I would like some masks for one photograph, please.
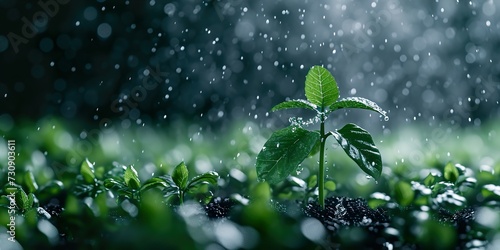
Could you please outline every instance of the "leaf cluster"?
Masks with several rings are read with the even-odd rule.
[[[212,195],[206,186],[211,185],[216,185],[220,175],[216,172],[212,171],[196,176],[189,180],[189,172],[184,162],[182,162],[175,167],[171,175],[165,175],[153,177],[147,180],[142,184],[136,170],[133,166],[124,166],[118,164],[115,168],[108,172],[103,180],[96,177],[96,172],[92,163],[87,159],[81,165],[80,174],[77,178],[77,184],[74,192],[79,196],[87,196],[94,197],[98,194],[104,191],[110,190],[116,193],[119,201],[125,200],[130,200],[136,204],[140,203],[141,194],[151,189],[160,189],[166,199],[176,196],[182,204],[187,193],[203,197],[202,201],[207,202],[211,199]]]
[[[382,168],[382,162],[380,152],[376,147],[371,136],[367,131],[355,124],[350,123],[338,130],[326,132],[321,131],[310,131],[303,128],[299,125],[292,125],[274,132],[264,145],[257,158],[256,167],[259,180],[275,184],[282,181],[295,171],[299,165],[306,157],[319,151],[317,146],[329,136],[333,136],[351,159],[367,174],[375,178],[380,176]],[[306,76],[305,89],[306,100],[301,99],[285,101],[273,107],[272,111],[294,108],[301,108],[315,111],[322,126],[329,114],[339,109],[350,108],[364,109],[377,112],[386,117],[386,112],[373,102],[367,99],[359,97],[352,97],[340,99],[338,86],[333,76],[324,68],[320,66],[313,66]]]

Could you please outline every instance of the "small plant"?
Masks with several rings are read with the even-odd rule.
[[[98,174],[93,165],[87,158],[81,163],[80,173],[77,177],[74,193],[80,197],[96,197],[101,193],[109,190],[114,192],[117,196],[117,202],[120,203],[125,200],[129,200],[136,205],[140,205],[142,193],[150,189],[157,188],[161,189],[164,196],[167,199],[177,196],[182,204],[184,201],[186,193],[188,193],[195,197],[199,198],[200,201],[207,202],[213,197],[207,185],[216,185],[219,177],[217,172],[211,171],[197,176],[188,181],[189,172],[184,162],[177,165],[173,171],[172,175],[165,175],[151,178],[146,180],[142,185],[136,170],[133,166],[126,166],[119,164],[105,174]],[[99,172],[103,172],[101,168]]]
[[[283,102],[273,107],[272,111],[291,108],[301,108],[313,110],[317,113],[315,120],[320,122],[320,131],[310,131],[302,128],[300,123],[294,123],[290,126],[274,132],[258,154],[256,167],[259,180],[275,184],[282,181],[297,169],[298,165],[310,154],[315,154],[319,143],[319,172],[318,177],[319,199],[320,206],[324,209],[325,191],[325,172],[324,161],[325,143],[328,136],[333,136],[351,159],[366,173],[376,179],[381,175],[382,163],[380,152],[376,147],[370,134],[365,130],[355,124],[349,123],[339,130],[325,132],[325,121],[329,114],[336,110],[346,108],[356,108],[369,110],[377,112],[386,117],[386,112],[373,102],[364,98],[354,97],[339,99],[339,92],[337,84],[333,76],[324,68],[320,66],[313,66],[307,74],[305,84],[305,93],[307,100],[292,100]]]
[[[142,192],[152,188],[161,187],[165,197],[168,198],[175,196],[179,198],[181,204],[183,204],[186,193],[201,194],[205,197],[204,201],[210,200],[212,197],[211,193],[206,190],[206,184],[216,185],[219,178],[218,172],[211,171],[197,176],[188,181],[189,172],[184,162],[181,162],[174,170],[171,176],[167,175],[151,178],[145,183],[141,189]],[[211,195],[204,195],[208,193]]]
[[[99,194],[105,191],[104,182],[102,179],[104,179],[102,172],[105,170],[100,168],[96,171],[93,163],[92,163],[86,158],[82,163],[80,167],[80,173],[76,177],[76,181],[75,186],[73,190],[74,194],[80,197],[91,197],[95,198]]]
[[[118,203],[124,200],[128,200],[132,202],[137,205],[139,205],[141,200],[141,184],[137,172],[133,166],[119,166],[111,171],[113,174],[107,174],[111,177],[104,179],[104,186],[109,189],[115,192],[118,196]],[[121,169],[122,174],[115,174],[115,173]]]

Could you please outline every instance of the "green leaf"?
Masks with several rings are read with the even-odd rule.
[[[449,163],[445,166],[444,171],[444,179],[448,181],[454,183],[456,182],[459,176],[459,172],[457,168],[451,163]]]
[[[104,186],[109,189],[117,191],[120,190],[125,189],[128,187],[122,182],[124,181],[118,178],[112,178],[114,177],[110,178],[109,178],[104,181]]]
[[[313,147],[309,154],[309,156],[312,156],[316,154],[320,151],[321,140],[319,138]]]
[[[168,186],[168,185],[165,181],[160,178],[156,177],[153,177],[145,182],[142,186],[141,189],[143,192],[153,188],[159,187],[164,188]]]
[[[197,199],[198,197],[199,202],[205,205],[207,205],[213,198],[213,193],[210,191],[207,192],[203,192],[205,193],[198,194],[198,195]]]
[[[428,187],[430,187],[436,183],[436,179],[434,175],[431,173],[429,173],[427,177],[424,180],[424,185]]]
[[[33,200],[30,201],[29,197],[28,199],[28,196],[22,188],[19,188],[17,191],[15,198],[15,200],[16,204],[19,209],[24,210],[31,208],[32,204],[33,204]]]
[[[256,168],[259,180],[268,182],[274,184],[282,181],[293,172],[294,172],[300,163],[307,157],[318,140],[320,136],[318,132],[314,132],[303,129],[299,127],[286,127],[273,133],[270,139],[266,142],[264,146],[257,156]]]
[[[364,98],[358,97],[349,97],[340,100],[336,102],[332,105],[330,107],[330,112],[331,112],[338,109],[347,108],[353,108],[364,109],[374,111],[379,113],[385,117],[387,117],[386,112],[381,108],[374,102]]]
[[[336,185],[334,181],[330,180],[329,180],[325,182],[325,189],[326,189],[333,192],[334,191],[336,190]]]
[[[308,179],[307,187],[310,189],[314,187],[316,187],[317,183],[317,175],[311,175]]]
[[[269,184],[264,182],[259,182],[261,183],[257,183],[254,187],[250,189],[250,202],[253,203],[264,202],[268,202],[271,198],[271,194]]]
[[[360,168],[366,173],[376,179],[381,175],[382,167],[382,162],[380,153],[375,145],[371,136],[367,131],[354,124],[351,123],[346,125],[341,129],[335,132],[330,132],[335,138],[350,158],[355,161]]]
[[[172,176],[168,175],[165,175],[161,176],[156,177],[162,180],[166,183],[168,187],[177,187],[177,184],[173,181]]]
[[[439,194],[444,193],[448,190],[452,190],[455,186],[455,185],[446,181],[439,181],[433,186],[432,191],[432,196],[435,197]]]
[[[219,176],[217,172],[211,171],[206,173],[205,173],[192,178],[188,185],[188,189],[189,189],[198,185],[205,184],[207,184],[216,185],[219,178]]]
[[[33,193],[29,193],[28,196],[28,208],[32,208],[36,200],[38,202],[35,195]]]
[[[189,173],[187,168],[184,162],[182,162],[178,165],[177,165],[173,172],[172,177],[172,178],[174,182],[181,190],[185,190],[187,188],[188,176]]]
[[[95,179],[94,168],[93,164],[87,159],[86,159],[81,163],[80,173],[82,176],[85,182],[91,184],[91,183],[95,183]]]
[[[170,186],[168,187],[163,190],[163,194],[165,198],[168,198],[175,195],[179,196],[180,195],[180,191],[178,187],[176,186]]]
[[[395,198],[398,203],[403,206],[407,206],[410,205],[414,198],[414,192],[409,183],[402,181],[400,181],[395,184],[395,189],[394,187],[395,193]]]
[[[34,177],[33,173],[30,171],[26,171],[25,174],[25,180],[24,178],[27,188],[28,186],[28,191],[31,193],[36,191],[38,190],[38,186]]]
[[[319,111],[324,111],[325,108],[333,104],[339,97],[339,92],[337,84],[334,78],[327,69],[320,66],[313,66],[309,71],[306,77],[305,88],[305,93],[307,100],[316,105],[322,110]]]
[[[271,109],[272,112],[283,109],[298,108],[302,108],[306,109],[317,110],[317,105],[314,104],[306,100],[298,99],[296,100],[291,100],[283,102],[279,104],[278,104]]]
[[[124,180],[127,186],[133,189],[139,189],[140,187],[140,180],[139,180],[137,171],[135,170],[133,166],[129,166],[125,171],[124,176]]]

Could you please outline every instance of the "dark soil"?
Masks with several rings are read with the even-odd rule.
[[[55,217],[59,217],[60,215],[64,210],[64,209],[60,204],[59,200],[55,199],[52,199],[49,203],[41,207],[52,217],[49,218]]]
[[[221,218],[225,218],[229,216],[229,213],[231,209],[236,203],[232,200],[228,198],[215,197],[210,203],[209,203],[204,207],[207,217],[212,218],[210,219]]]
[[[472,208],[465,208],[465,209],[452,213],[444,209],[440,209],[438,212],[437,220],[456,229],[457,237],[457,246],[462,249],[466,248],[470,248],[468,245],[471,239],[469,231],[471,230],[471,226],[474,222],[475,218],[475,210]]]
[[[383,230],[389,226],[389,219],[385,212],[381,209],[371,209],[367,204],[365,200],[359,198],[335,197],[330,197],[325,200],[325,209],[322,209],[317,202],[307,204],[304,210],[305,215],[318,219],[325,227],[329,232],[328,242],[327,244],[329,249],[384,249],[387,240]]]
[[[409,218],[411,209],[409,208],[396,208],[390,211],[385,211],[381,209],[371,209],[365,200],[358,198],[354,199],[345,197],[330,197],[325,200],[325,209],[322,209],[317,202],[307,204],[304,209],[304,215],[319,219],[329,232],[328,243],[328,248],[333,249],[389,249],[393,248],[412,249],[425,249],[429,247],[429,243],[421,244],[417,242],[412,243],[408,242],[401,242],[400,235],[395,228],[390,227],[394,222],[402,219],[406,221],[405,230],[412,227],[411,222],[416,218]],[[468,244],[473,240],[470,236],[470,231],[475,218],[475,210],[472,208],[466,208],[460,211],[452,212],[441,208],[428,220],[433,220],[445,227],[452,228],[456,235],[455,247],[458,249],[468,248]]]
[[[394,211],[385,211],[379,208],[375,209],[370,208],[365,200],[360,198],[336,197],[330,197],[325,200],[325,209],[322,209],[317,202],[313,202],[306,205],[300,203],[274,204],[275,209],[280,213],[289,214],[301,214],[318,219],[325,227],[328,231],[328,238],[323,247],[330,249],[389,249],[393,248],[412,249],[422,249],[422,246],[417,243],[401,242],[401,236],[396,229],[390,226],[396,220],[400,220],[408,216],[412,217],[409,213],[409,208],[394,208]],[[468,208],[455,212],[450,212],[444,209],[440,209],[433,217],[429,219],[456,230],[457,238],[456,246],[459,248],[466,247],[470,237],[467,236],[474,219],[475,212],[473,208]],[[237,203],[228,198],[221,198],[219,197],[214,199],[204,207],[207,216],[212,219],[227,218]],[[411,223],[412,218],[405,223]],[[411,224],[404,227],[411,227]]]
[[[359,198],[335,197],[330,197],[325,200],[325,209],[321,209],[318,203],[310,203],[305,207],[304,211],[307,216],[313,217],[321,221],[329,231],[334,232],[338,231],[342,227],[350,226],[367,227],[373,231],[377,231],[380,229],[388,226],[389,220],[382,209],[372,210],[367,204],[365,200]]]

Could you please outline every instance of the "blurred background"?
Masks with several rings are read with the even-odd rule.
[[[48,115],[85,122],[93,127],[111,120],[113,124],[125,128],[135,124],[157,125],[183,119],[218,128],[227,121],[252,120],[260,123],[275,119],[284,124],[289,118],[277,119],[277,115],[266,114],[272,106],[288,98],[303,98],[305,75],[312,65],[324,65],[336,77],[342,97],[361,96],[372,100],[388,111],[391,118],[385,125],[398,125],[411,122],[455,124],[462,126],[476,126],[499,115],[500,62],[500,1],[416,1],[411,2],[389,1],[254,1],[232,0],[208,1],[104,1],[43,0],[38,2],[2,0],[0,4],[2,14],[0,25],[0,79],[1,121],[5,130],[21,119],[36,120]],[[368,112],[353,112],[348,118],[369,125],[385,122],[378,118],[367,119]]]

